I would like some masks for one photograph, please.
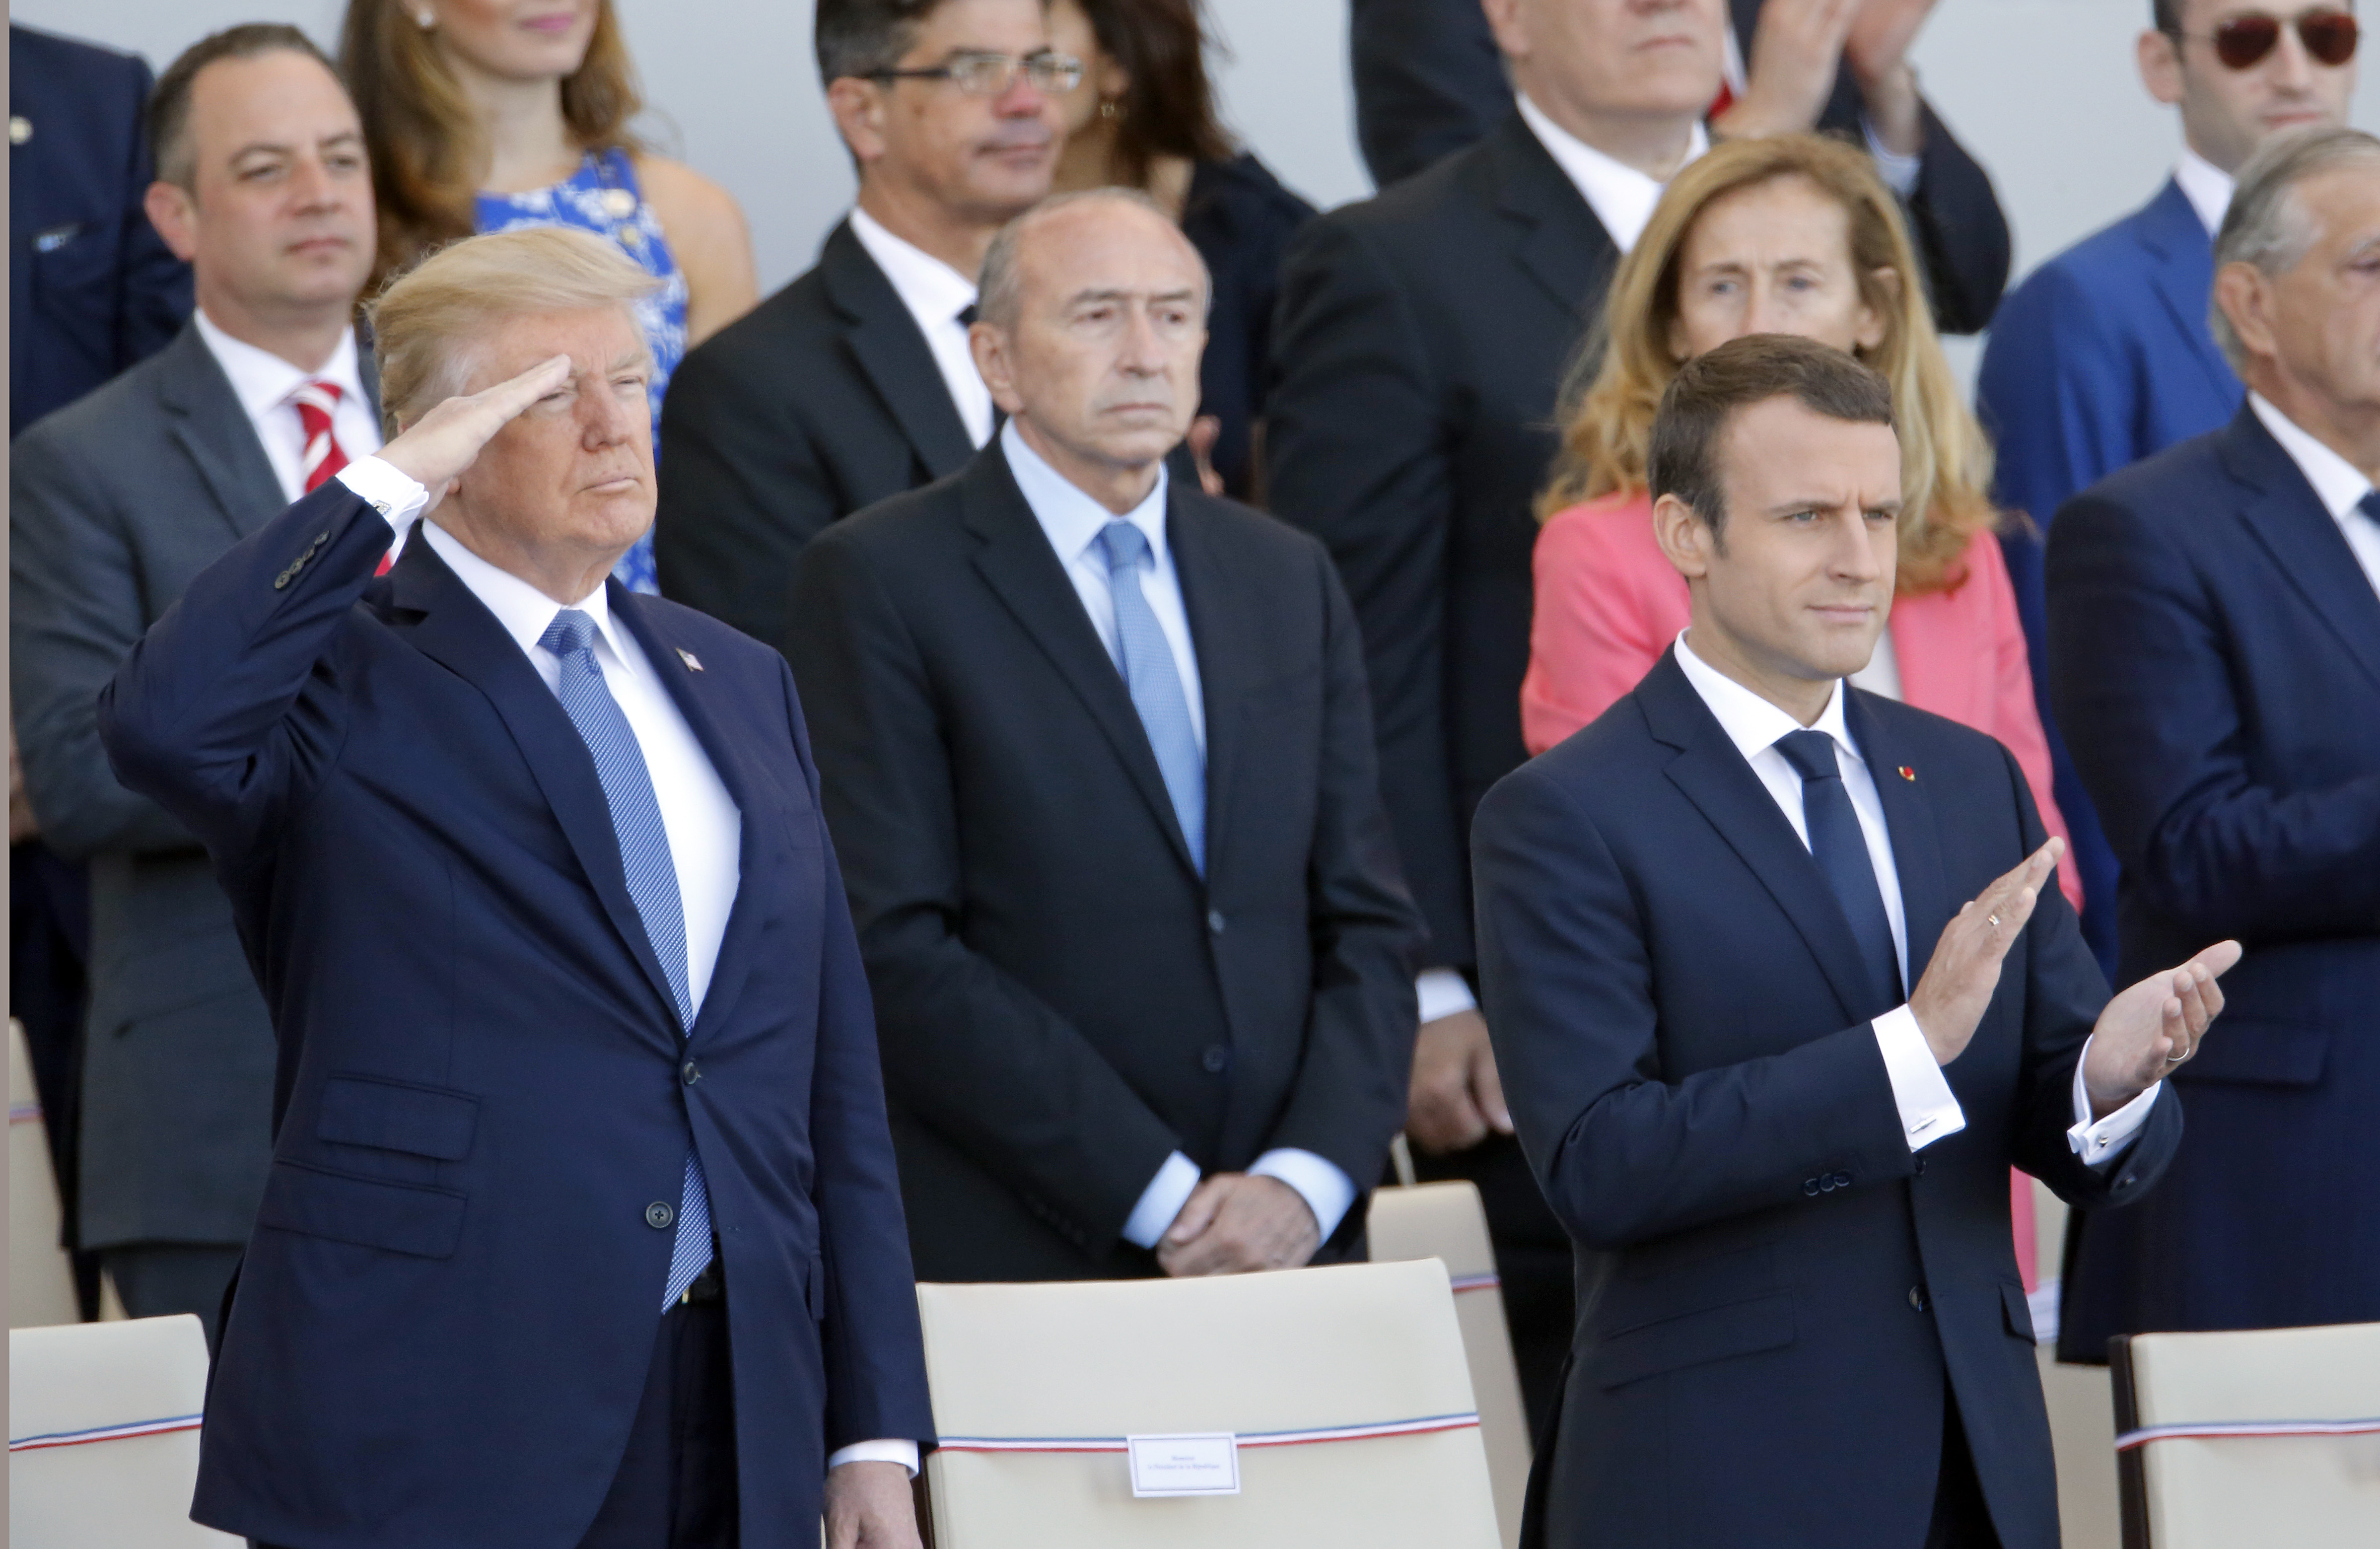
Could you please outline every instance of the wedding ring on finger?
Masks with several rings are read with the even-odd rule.
[[[1997,914],[1987,915],[1987,925],[1997,931],[2001,922]]]

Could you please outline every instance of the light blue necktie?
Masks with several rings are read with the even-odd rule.
[[[560,611],[539,642],[560,660],[559,701],[593,758],[617,838],[628,890],[668,984],[683,1036],[693,1020],[683,905],[668,837],[647,764],[631,726],[608,689],[592,646],[597,628],[589,616],[574,608]],[[689,1148],[684,1173],[673,1253],[662,1308],[673,1306],[712,1260],[712,1242],[707,1191],[698,1156]]]
[[[1118,643],[1118,663],[1150,744],[1195,866],[1204,874],[1205,782],[1203,756],[1195,736],[1182,678],[1168,641],[1140,587],[1139,574],[1143,559],[1154,560],[1147,536],[1129,520],[1111,520],[1098,536],[1108,563]]]

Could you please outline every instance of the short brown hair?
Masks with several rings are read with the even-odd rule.
[[[1776,397],[1790,396],[1813,412],[1839,421],[1893,426],[1892,387],[1883,375],[1844,352],[1800,336],[1755,334],[1730,341],[1683,364],[1666,388],[1651,428],[1647,482],[1654,498],[1673,494],[1718,536],[1724,525],[1723,477],[1718,450],[1732,420],[1741,410]]]
[[[1152,165],[1160,157],[1181,157],[1196,163],[1226,161],[1234,153],[1232,140],[1222,128],[1204,55],[1208,43],[1199,0],[1077,0],[1101,51],[1122,67],[1129,83],[1114,107],[1117,116],[1114,170],[1122,181],[1135,187],[1146,185]]]
[[[181,53],[157,79],[148,101],[147,120],[153,164],[158,178],[192,192],[195,170],[188,140],[188,115],[195,79],[206,67],[223,60],[249,58],[282,50],[310,57],[335,77],[336,71],[320,48],[297,27],[275,23],[242,24],[211,34]]]

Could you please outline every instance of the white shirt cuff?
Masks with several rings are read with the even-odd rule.
[[[1966,1119],[1910,1006],[1904,1005],[1875,1019],[1872,1026],[1883,1057],[1908,1145],[1912,1153],[1965,1128]]]
[[[2105,1118],[2094,1121],[2084,1074],[2090,1044],[2088,1039],[2077,1062],[2072,1088],[2072,1104],[2077,1121],[2066,1131],[2070,1145],[2076,1155],[2094,1167],[2111,1165],[2137,1136],[2163,1086],[2160,1080]]]
[[[827,1463],[829,1470],[847,1463],[862,1461],[897,1462],[914,1478],[919,1470],[919,1456],[917,1445],[913,1439],[884,1439],[858,1443],[837,1450],[829,1457]]]
[[[1861,120],[1864,138],[1880,179],[1898,195],[1904,199],[1911,197],[1916,189],[1922,173],[1922,156],[1906,155],[1891,151],[1880,140],[1871,121],[1864,114]]]
[[[400,539],[419,518],[429,499],[426,488],[378,457],[367,457],[347,464],[335,477],[358,496],[374,507],[390,524],[394,531]]]
[[[1322,1240],[1329,1240],[1355,1199],[1355,1187],[1340,1167],[1318,1154],[1302,1149],[1283,1148],[1265,1152],[1248,1170],[1251,1176],[1271,1177],[1292,1187],[1306,1201],[1316,1219]]]
[[[1178,1152],[1171,1153],[1140,1198],[1123,1229],[1123,1239],[1142,1249],[1154,1250],[1200,1181],[1199,1167],[1186,1156]]]
[[[1424,1025],[1445,1017],[1476,1009],[1476,1000],[1464,978],[1454,969],[1442,967],[1426,970],[1417,976],[1418,1022]]]

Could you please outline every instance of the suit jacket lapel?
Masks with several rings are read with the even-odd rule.
[[[1581,193],[1516,112],[1497,130],[1492,151],[1498,181],[1498,211],[1521,228],[1514,250],[1517,261],[1566,312],[1586,323],[1599,304],[1608,273],[1617,261],[1617,248]]]
[[[849,322],[844,337],[861,369],[888,406],[911,445],[935,479],[945,477],[965,465],[976,450],[946,387],[933,354],[899,294],[845,223],[831,234],[820,262],[830,297]]]
[[[558,701],[512,637],[437,555],[431,544],[419,537],[407,543],[390,579],[395,606],[422,615],[407,634],[411,644],[480,689],[504,720],[607,913],[657,996],[658,1027],[675,1028],[674,1000],[627,888],[616,833],[591,755]]]
[[[286,507],[282,487],[254,428],[229,381],[191,321],[160,358],[159,392],[176,442],[195,467],[223,519],[236,536],[247,536]]]
[[[1266,665],[1257,653],[1254,632],[1238,625],[1231,602],[1248,593],[1234,583],[1229,549],[1219,542],[1207,510],[1176,482],[1170,486],[1167,541],[1180,579],[1200,677],[1206,732],[1207,869],[1211,880],[1223,855],[1225,823],[1245,746],[1245,728],[1242,723],[1247,692],[1260,681]]]
[[[1939,847],[1930,789],[1919,770],[1868,706],[1865,694],[1847,685],[1846,724],[1863,756],[1877,793],[1893,848],[1896,873],[1900,888],[1904,926],[1904,993],[1912,993],[1953,910]]]
[[[2212,241],[2179,183],[2170,179],[2162,193],[2135,217],[2138,238],[2154,262],[2148,267],[2155,290],[2219,398],[2234,402],[2244,388],[2214,340],[2206,320],[2213,276]]]
[[[2372,678],[2380,685],[2380,599],[2337,522],[2323,506],[2295,463],[2244,402],[2229,426],[2222,433],[2222,457],[2233,475],[2257,494],[2238,514],[2258,542],[2274,556],[2283,575],[2307,600]]]
[[[1769,793],[1677,665],[1673,651],[1666,653],[1634,691],[1655,738],[1680,750],[1665,772],[1757,877],[1808,945],[1848,1019],[1877,1014],[1862,1008],[1867,979],[1850,925],[1820,870]]]
[[[1166,835],[1181,864],[1196,872],[1147,736],[1122,675],[1100,641],[1077,593],[1009,470],[996,441],[970,464],[963,483],[964,522],[981,542],[974,562],[990,586],[1076,695],[1123,765],[1128,778]],[[1208,811],[1216,811],[1210,781]]]

